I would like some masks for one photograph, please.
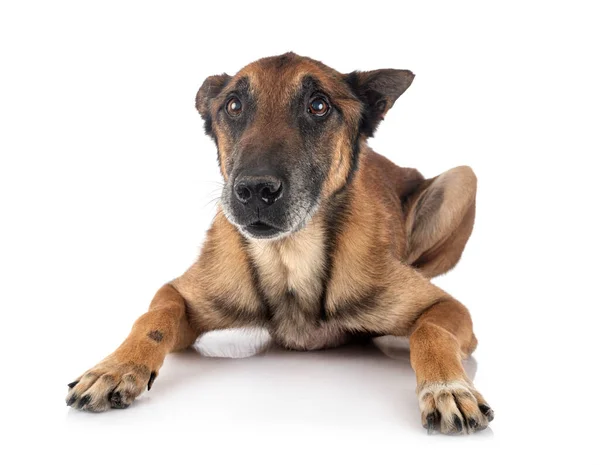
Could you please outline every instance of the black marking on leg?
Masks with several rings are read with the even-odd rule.
[[[71,406],[72,405],[77,401],[78,397],[76,394],[74,394],[66,401],[67,406]]]
[[[78,408],[82,408],[86,406],[91,400],[91,396],[89,395],[84,395],[80,400],[78,404]]]
[[[68,384],[68,387],[71,389],[76,386],[79,382],[78,380],[76,381],[74,381]]]
[[[162,332],[158,330],[155,330],[148,332],[147,335],[149,338],[155,341],[160,343],[163,339],[164,336]]]
[[[150,390],[154,382],[156,377],[157,377],[157,373],[154,371],[152,371],[150,375],[150,377],[148,383],[148,391]]]
[[[455,428],[459,433],[462,432],[463,428],[462,421],[458,415],[454,414],[453,417],[453,423]]]

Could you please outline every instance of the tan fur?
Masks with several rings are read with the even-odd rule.
[[[248,326],[266,327],[277,342],[291,349],[317,349],[338,345],[356,334],[410,336],[411,363],[416,373],[423,425],[430,430],[438,428],[445,433],[468,432],[484,428],[494,415],[464,372],[461,362],[477,345],[467,308],[430,282],[428,278],[450,270],[458,261],[472,229],[475,210],[476,177],[469,167],[458,167],[427,181],[415,170],[399,167],[370,149],[363,138],[360,142],[359,167],[348,185],[352,151],[352,127],[356,127],[360,105],[339,82],[339,73],[310,60],[291,57],[276,75],[273,68],[284,62],[268,59],[251,64],[229,82],[245,76],[265,109],[236,144],[255,144],[257,131],[263,137],[296,137],[284,123],[286,105],[276,103],[290,98],[291,90],[307,72],[317,76],[344,109],[349,122],[346,129],[329,135],[334,147],[318,210],[301,230],[276,240],[245,239],[219,209],[198,260],[187,272],[158,291],[149,312],[137,321],[130,336],[116,352],[81,377],[69,393],[70,404],[83,409],[104,410],[112,405],[105,393],[133,370],[124,406],[140,394],[151,373],[157,373],[166,353],[189,346],[199,334],[218,329]],[[215,126],[224,178],[234,144],[230,139],[230,133]],[[219,102],[213,102],[210,111],[215,111]],[[207,103],[198,104],[206,112]],[[160,342],[151,335],[161,334]],[[88,395],[92,399],[79,405]]]
[[[433,179],[425,189],[414,197],[414,204],[421,202],[420,215],[424,219],[422,226],[415,228],[416,208],[412,209],[407,219],[407,230],[412,231],[407,240],[410,254],[406,257],[406,261],[417,265],[426,276],[435,276],[449,271],[458,261],[472,230],[475,212],[475,199],[477,180],[471,168],[466,166],[462,166],[453,169]],[[428,210],[440,211],[438,215],[427,216]],[[436,206],[436,200],[443,196],[440,204]],[[420,266],[420,257],[424,257],[422,266]],[[438,254],[439,249],[444,252]]]
[[[184,299],[171,285],[165,285],[158,291],[150,305],[149,311],[138,319],[133,326],[131,334],[116,351],[93,368],[82,375],[71,387],[66,403],[85,410],[102,411],[112,408],[125,408],[142,392],[146,385],[150,388],[168,352],[183,349],[193,343],[200,333],[188,323]]]
[[[313,221],[308,227],[300,231],[293,236],[284,238],[279,241],[250,241],[249,251],[251,258],[255,262],[266,293],[275,300],[281,298],[287,292],[297,293],[308,304],[314,303],[314,298],[322,292],[322,277],[325,264],[325,234],[321,225]]]

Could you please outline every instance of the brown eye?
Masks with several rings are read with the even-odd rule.
[[[242,110],[242,104],[240,100],[236,97],[232,97],[228,102],[226,106],[226,110],[229,115],[232,116],[238,116],[241,114]]]
[[[310,101],[308,108],[308,112],[316,116],[322,117],[326,115],[329,111],[329,105],[324,98],[318,97]]]

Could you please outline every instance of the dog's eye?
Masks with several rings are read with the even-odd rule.
[[[228,102],[226,106],[226,110],[229,115],[234,117],[240,115],[242,111],[242,104],[240,100],[236,97],[232,97]]]
[[[330,108],[329,105],[325,99],[321,97],[317,97],[310,101],[308,108],[308,112],[316,116],[323,117],[328,113]]]

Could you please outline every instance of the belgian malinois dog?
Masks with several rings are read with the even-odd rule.
[[[249,326],[266,328],[277,343],[289,349],[308,350],[335,347],[357,336],[409,336],[410,360],[417,377],[417,392],[423,427],[445,433],[469,433],[487,427],[494,413],[463,370],[462,362],[477,346],[468,309],[429,280],[455,266],[472,231],[475,213],[476,178],[469,166],[458,167],[427,180],[417,170],[399,167],[370,149],[367,142],[388,111],[414,81],[411,71],[390,69],[342,74],[315,60],[289,53],[252,62],[232,77],[226,74],[207,77],[196,95],[196,106],[205,122],[205,130],[216,142],[219,167],[224,180],[220,205],[197,262],[181,276],[158,290],[147,312],[136,321],[129,336],[117,350],[69,385],[67,406],[97,412],[129,406],[146,388],[150,389],[167,354],[190,346],[200,335],[208,331]]]

